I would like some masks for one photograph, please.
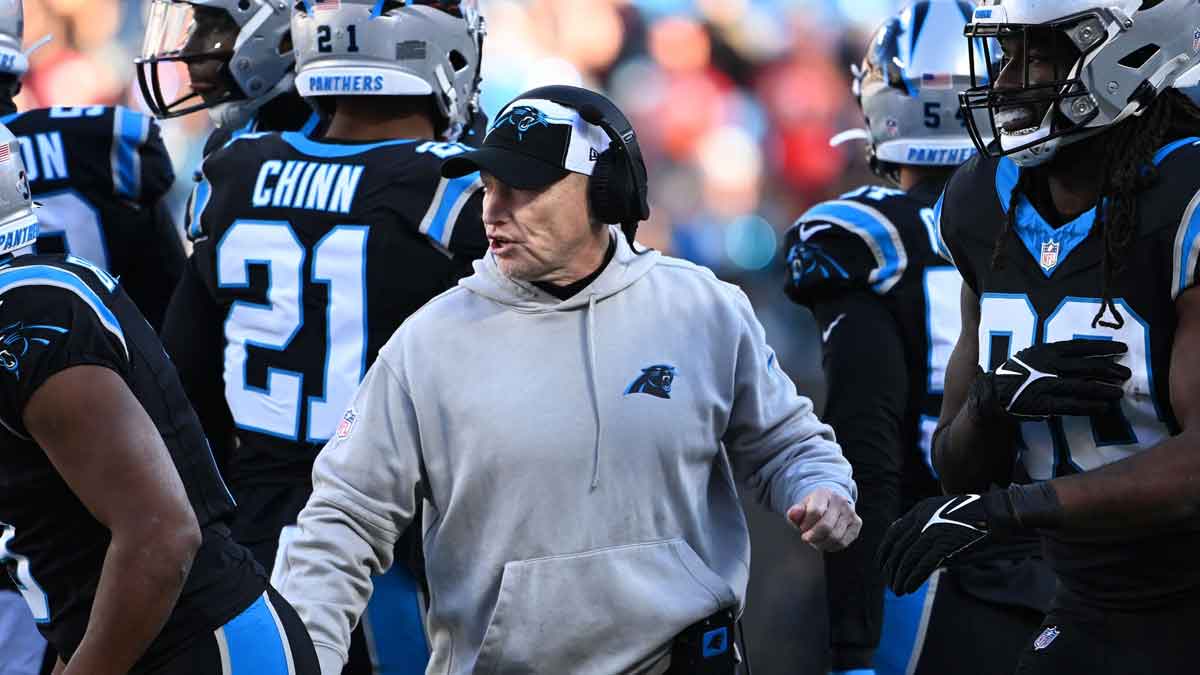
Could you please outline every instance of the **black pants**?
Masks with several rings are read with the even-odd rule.
[[[1195,654],[1200,635],[1200,608],[1191,603],[1182,607],[1137,611],[1102,610],[1086,606],[1068,595],[1060,593],[1054,608],[1046,617],[1038,634],[1028,643],[1020,657],[1016,675],[1193,675],[1200,671]]]
[[[146,675],[320,675],[316,653],[308,634],[295,610],[273,589],[268,589],[266,595],[220,629],[195,641],[187,648]]]
[[[918,593],[900,598],[889,594],[885,600],[884,634],[875,659],[875,667],[878,675],[1012,675],[1021,649],[1031,640],[1042,618],[1041,613],[1028,608],[985,601],[965,592],[951,569],[937,571]]]

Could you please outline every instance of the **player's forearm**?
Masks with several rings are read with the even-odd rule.
[[[166,623],[178,599],[201,541],[200,533],[193,520],[191,526],[147,528],[131,533],[114,532],[103,566],[87,631],[79,647],[64,671],[64,675],[125,675],[143,654]]]
[[[999,417],[983,417],[975,413],[969,400],[961,409],[950,424],[939,429],[933,440],[933,461],[944,491],[950,494],[981,492],[988,490],[992,484],[1008,485],[1016,455],[1017,425],[1015,421]]]
[[[1062,511],[1060,527],[1067,529],[1090,530],[1119,530],[1134,526],[1177,522],[1200,515],[1200,433],[1186,431],[1136,455],[1095,470],[1054,480],[1051,484],[1058,496]]]

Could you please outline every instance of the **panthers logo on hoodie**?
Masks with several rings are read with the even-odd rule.
[[[673,381],[675,379],[676,371],[675,367],[664,364],[656,364],[643,369],[641,375],[626,389],[625,394],[643,393],[669,400]]]

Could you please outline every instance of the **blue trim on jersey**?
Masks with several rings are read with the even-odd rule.
[[[893,225],[883,223],[870,214],[867,207],[851,202],[826,202],[813,207],[801,217],[801,221],[824,221],[839,224],[845,223],[857,228],[859,236],[868,235],[875,245],[870,247],[873,252],[877,250],[883,257],[879,267],[872,275],[873,288],[878,292],[884,292],[891,287],[883,288],[890,280],[893,285],[904,272],[904,266],[897,245],[898,233]]]
[[[14,288],[35,285],[42,285],[63,288],[72,292],[89,305],[104,327],[117,337],[128,355],[128,350],[121,326],[117,318],[93,289],[72,272],[58,268],[45,265],[29,265],[29,266],[0,269],[0,295]]]
[[[443,235],[451,213],[459,203],[462,196],[477,183],[481,180],[479,172],[475,172],[458,178],[448,179],[439,204],[426,234],[429,238],[448,246],[449,242],[443,240]]]
[[[250,674],[259,675],[289,675],[288,655],[284,637],[265,597],[260,596],[253,604],[221,628],[228,650],[230,668],[232,675]]]
[[[883,622],[879,646],[875,654],[873,665],[878,675],[906,675],[914,649],[920,647],[916,643],[930,583],[926,581],[915,593],[898,597],[889,589],[885,590],[883,614]]]
[[[1079,246],[1090,234],[1096,220],[1096,207],[1092,208],[1072,221],[1056,228],[1048,223],[1024,195],[1019,195],[1015,224],[1016,233],[1048,279],[1073,250]],[[1019,167],[1008,157],[1001,159],[997,166],[995,181],[997,195],[1006,215],[1012,207],[1011,203],[1012,191],[1019,178]],[[1041,245],[1056,243],[1060,246],[1056,264],[1047,269],[1041,265]]]
[[[1160,149],[1154,156],[1152,161],[1155,166],[1160,165],[1168,156],[1184,146],[1191,145],[1200,145],[1200,137],[1189,137],[1174,141]]]
[[[383,7],[385,0],[377,0],[370,13],[370,18],[373,19],[381,15]]]
[[[210,200],[211,194],[211,185],[205,176],[201,172],[201,180],[196,185],[192,201],[188,234],[189,238],[196,239],[203,235],[203,229],[201,223],[201,219],[205,208]]]
[[[1178,236],[1179,240],[1176,246],[1178,258],[1177,264],[1178,276],[1173,282],[1173,298],[1189,288],[1196,279],[1197,255],[1200,244],[1200,207],[1193,211],[1184,231]]]
[[[379,671],[395,675],[424,675],[430,654],[425,633],[418,586],[414,577],[400,564],[394,564],[387,573],[373,578],[374,591],[365,611],[364,630],[373,659]]]
[[[113,111],[116,118],[113,153],[114,157],[114,187],[119,195],[133,199],[140,197],[141,191],[140,159],[138,155],[138,149],[146,140],[149,128],[149,120],[144,115],[117,106]]]
[[[942,232],[941,219],[944,206],[945,190],[943,190],[933,208],[934,215],[935,245],[935,251],[940,257],[953,264],[954,262],[953,257],[944,239]]]
[[[359,144],[349,145],[324,143],[310,139],[299,132],[286,132],[281,134],[281,138],[299,152],[312,156],[330,158],[343,158],[358,155],[378,148],[415,143],[416,139],[398,139],[369,144]]]
[[[16,112],[5,116],[0,117],[0,124],[9,125],[13,120],[22,115],[22,112]]]
[[[321,116],[314,111],[299,131],[299,132],[306,137],[310,136],[321,122]]]

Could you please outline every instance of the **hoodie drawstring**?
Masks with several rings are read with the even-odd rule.
[[[596,295],[592,293],[589,297],[587,312],[587,340],[590,371],[590,380],[596,425],[595,441],[593,452],[593,472],[590,490],[598,488],[600,466],[599,459],[602,437],[602,425],[599,393],[598,392],[598,368],[596,358],[595,335],[595,319]]]

